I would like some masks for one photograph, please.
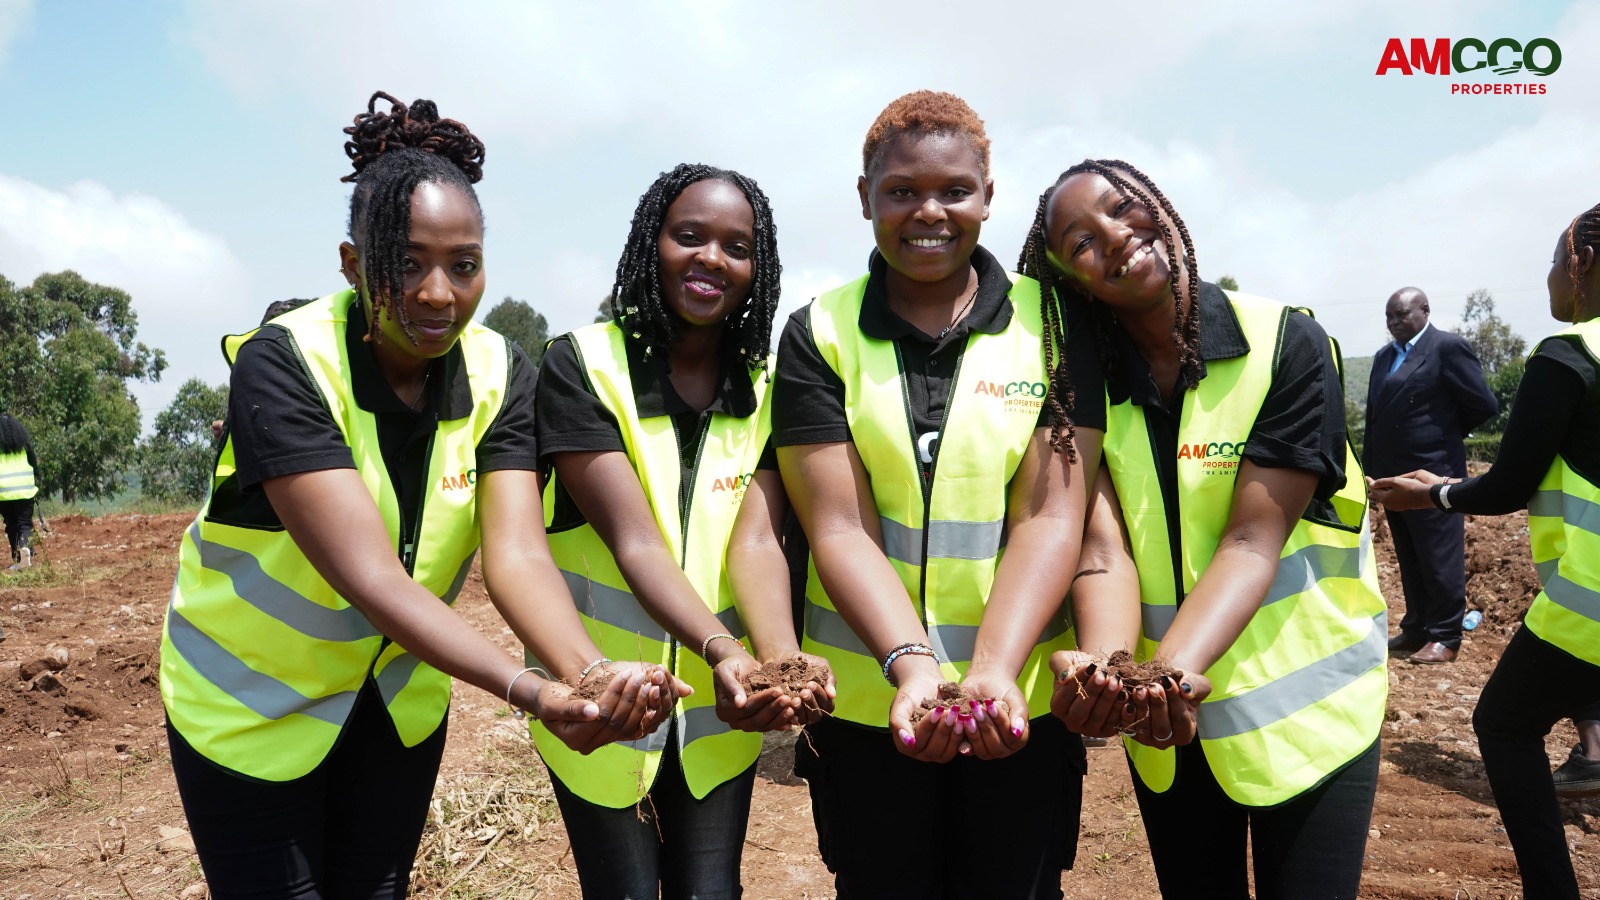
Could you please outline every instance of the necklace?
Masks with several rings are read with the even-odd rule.
[[[977,287],[975,283],[965,303],[955,315],[947,326],[938,334],[937,339],[942,340],[953,330],[962,319],[969,309],[975,299]]]
[[[414,411],[418,410],[418,403],[422,401],[431,372],[431,364],[425,368],[424,377],[412,400],[407,404],[410,409]]]

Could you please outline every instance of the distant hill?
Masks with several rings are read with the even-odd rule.
[[[1344,361],[1345,371],[1345,390],[1348,397],[1355,399],[1357,403],[1364,405],[1373,362],[1373,356],[1362,356],[1360,357],[1345,357]]]

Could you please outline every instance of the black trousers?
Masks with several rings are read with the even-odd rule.
[[[1040,900],[1061,898],[1061,871],[1072,867],[1077,845],[1086,754],[1081,739],[1051,715],[1032,720],[1029,744],[1011,757],[987,761],[962,756],[942,765],[917,761],[898,753],[888,732],[830,718],[809,727],[796,746],[795,773],[808,781],[822,858],[834,875],[838,900],[902,897],[924,900]]]
[[[1465,606],[1464,521],[1461,515],[1437,509],[1386,512],[1398,561],[1407,608],[1400,624],[1403,634],[1430,642],[1439,642],[1454,650],[1460,647]]]
[[[12,500],[0,500],[0,517],[4,520],[5,530],[13,562],[20,561],[20,549],[27,544],[32,531],[32,522],[34,514],[35,498]]]
[[[1257,900],[1354,900],[1358,893],[1379,771],[1379,742],[1316,786],[1273,807],[1246,807],[1229,798],[1215,779],[1199,740],[1179,749],[1175,784],[1163,794],[1150,790],[1133,770],[1134,786],[1163,898],[1249,900],[1247,836],[1254,867]]]
[[[361,692],[336,746],[317,768],[301,778],[286,782],[265,782],[217,765],[194,750],[168,722],[167,729],[178,789],[212,898],[292,898],[296,900],[385,900],[405,897],[445,743],[446,723],[415,747],[405,748],[371,680]]]
[[[1481,694],[1472,718],[1487,776],[1520,869],[1525,895],[1529,898],[1579,898],[1579,891],[1566,841],[1544,741],[1556,722],[1591,715],[1600,698],[1600,668],[1576,657],[1538,637],[1524,626],[1511,639]]]
[[[713,789],[702,799],[694,799],[684,778],[675,733],[671,733],[654,783],[642,804],[619,809],[596,805],[574,794],[552,771],[551,778],[567,832],[585,900],[663,900],[736,900],[742,896],[740,869],[755,776],[755,765]]]

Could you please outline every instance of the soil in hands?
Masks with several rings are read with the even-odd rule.
[[[935,709],[940,709],[956,713],[971,713],[975,707],[985,703],[988,699],[956,682],[943,682],[939,686],[935,697],[923,700],[912,713],[912,723],[915,724]],[[1009,718],[1009,706],[1003,700],[993,700],[994,711],[992,715],[1004,721]]]
[[[764,663],[741,679],[741,684],[747,692],[756,693],[773,688],[779,688],[786,697],[800,697],[810,684],[826,685],[828,672],[803,657],[788,657]]]
[[[1109,657],[1104,665],[1108,675],[1114,675],[1120,680],[1123,687],[1128,689],[1154,685],[1165,676],[1181,677],[1182,672],[1160,659],[1151,660],[1143,663],[1137,663],[1128,651],[1118,650]]]
[[[573,695],[575,699],[590,701],[596,701],[603,695],[617,674],[602,667],[591,673],[591,677],[579,683],[577,674],[569,676],[562,682],[574,688]]]

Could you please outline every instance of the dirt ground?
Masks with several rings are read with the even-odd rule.
[[[8,636],[0,646],[0,899],[206,897],[170,772],[155,674],[160,629],[185,516],[115,516],[56,520],[31,572],[0,580],[0,622]],[[1525,517],[1519,517],[1468,520],[1469,597],[1487,616],[1452,666],[1393,665],[1379,790],[1361,896],[1376,898],[1520,898],[1512,854],[1485,783],[1470,723],[1471,706],[1537,586],[1526,548]],[[415,877],[414,897],[576,898],[580,895],[547,779],[528,741],[498,698],[458,685],[445,761]],[[1062,877],[1067,897],[1158,897],[1123,755],[1115,747],[1092,750],[1077,868]],[[744,860],[748,897],[831,897],[831,878],[817,859],[806,789],[786,773],[783,742],[771,741],[758,778]],[[1600,896],[1600,800],[1563,803],[1566,829],[1586,896]],[[494,615],[475,572],[460,600],[462,614],[512,653],[515,640]],[[1403,612],[1392,550],[1380,529],[1380,571],[1394,623]],[[1563,760],[1575,734],[1565,722],[1546,741],[1553,760]]]

